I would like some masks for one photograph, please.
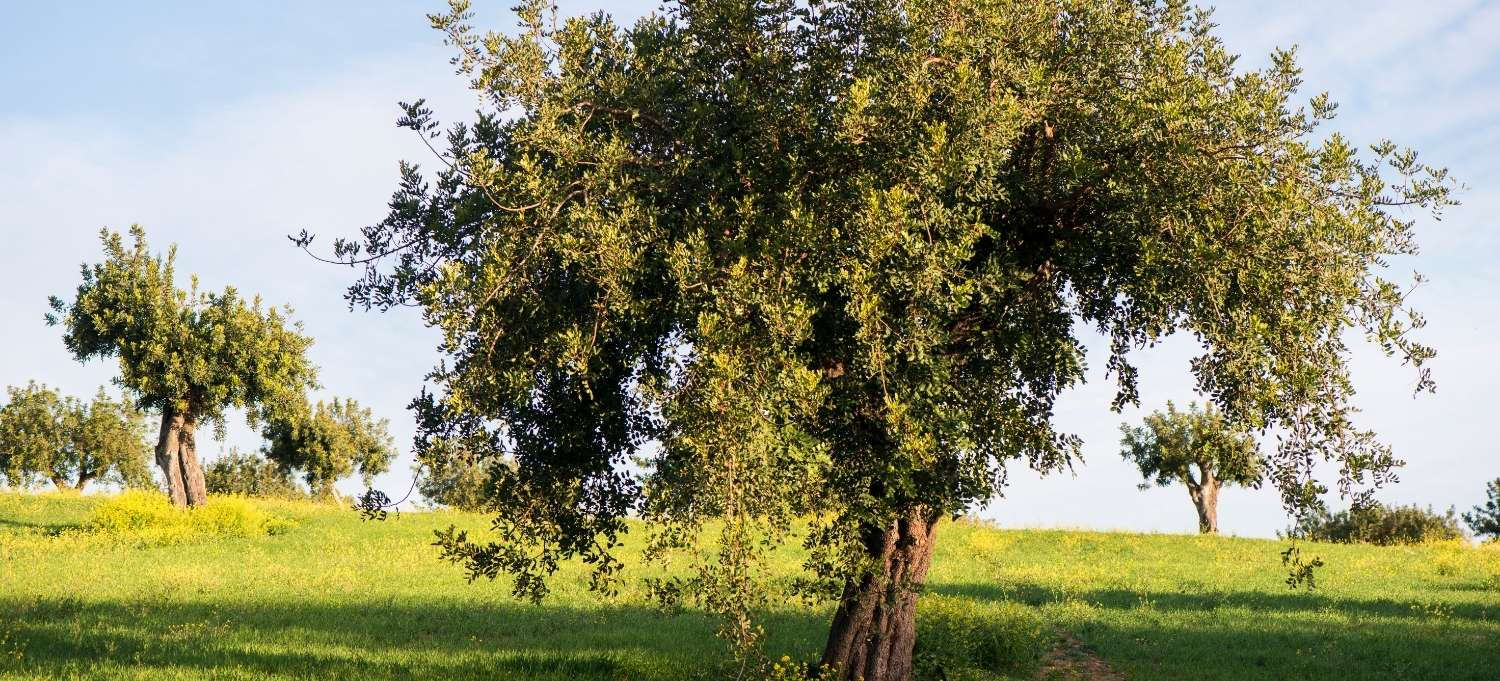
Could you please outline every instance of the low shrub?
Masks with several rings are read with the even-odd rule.
[[[976,604],[973,600],[929,594],[922,599],[918,607],[917,626],[918,636],[914,659],[918,680],[986,678],[995,673],[1028,670],[1036,666],[1046,651],[1050,640],[1039,617],[1029,608],[1021,604],[1007,602]]]
[[[277,464],[253,453],[245,453],[233,449],[215,460],[204,471],[207,489],[210,494],[223,494],[285,499],[308,499],[308,493],[292,476],[290,471],[284,469]]]
[[[259,510],[241,497],[218,497],[197,508],[183,509],[174,508],[163,494],[138,491],[128,491],[96,506],[83,526],[84,531],[149,545],[161,545],[216,538],[263,536],[281,534],[292,528],[291,521]]]
[[[1339,543],[1365,543],[1379,545],[1396,545],[1460,539],[1464,537],[1455,511],[1451,508],[1443,514],[1416,506],[1389,506],[1382,503],[1366,507],[1330,513],[1325,509],[1317,511],[1289,530],[1288,536],[1305,540]]]

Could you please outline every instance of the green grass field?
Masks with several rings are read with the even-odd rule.
[[[692,611],[670,616],[654,611],[633,579],[617,598],[603,602],[588,593],[582,572],[570,567],[541,606],[512,601],[506,583],[467,583],[460,569],[436,559],[431,530],[452,524],[481,530],[484,517],[457,513],[406,513],[382,523],[362,522],[353,511],[292,503],[256,502],[258,507],[296,522],[278,536],[209,539],[149,547],[125,538],[79,534],[98,498],[0,494],[0,679],[718,679],[735,671],[708,618]],[[1111,533],[998,530],[959,521],[940,528],[938,552],[923,607],[937,616],[987,613],[1009,624],[1008,637],[1031,637],[1049,649],[1067,640],[1073,655],[1099,659],[1127,679],[1500,679],[1500,548],[1447,545],[1415,547],[1309,546],[1324,562],[1315,593],[1287,589],[1277,541]],[[808,659],[820,652],[829,609],[793,605],[763,615],[769,655]],[[1021,665],[1001,674],[954,672],[949,678],[1046,678],[1086,671],[1087,666]]]

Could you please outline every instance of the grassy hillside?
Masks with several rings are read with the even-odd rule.
[[[274,536],[148,541],[81,530],[99,498],[0,494],[0,679],[409,679],[713,679],[731,671],[708,618],[692,612],[670,617],[653,611],[637,589],[604,603],[589,595],[579,570],[560,576],[553,597],[539,606],[512,601],[505,583],[467,583],[459,569],[435,559],[431,530],[451,524],[481,530],[483,517],[456,513],[407,513],[383,523],[362,523],[354,512],[308,505],[258,501],[255,507],[293,521],[294,527]],[[994,624],[1000,650],[1064,646],[1077,655],[1097,656],[1124,679],[1493,679],[1500,656],[1500,549],[1452,545],[1400,548],[1316,545],[1309,551],[1325,560],[1316,593],[1292,592],[1284,585],[1277,541],[1179,536],[997,530],[961,521],[941,527],[939,551],[923,607],[930,631],[961,631],[965,621]],[[829,609],[792,605],[765,615],[771,655],[810,659],[820,650]],[[949,678],[1036,678],[1077,672],[1051,660],[1042,667],[1022,664],[1000,674],[951,672]]]

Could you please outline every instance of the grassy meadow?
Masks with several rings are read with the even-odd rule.
[[[513,601],[504,581],[467,583],[461,569],[437,560],[431,531],[450,525],[482,531],[483,516],[448,512],[403,513],[382,523],[364,522],[353,511],[304,503],[257,501],[243,504],[276,520],[274,535],[150,534],[92,529],[102,497],[0,494],[0,679],[720,679],[737,673],[709,618],[693,611],[668,616],[650,607],[636,578],[607,602],[588,593],[583,571],[569,565],[541,605]],[[920,651],[949,679],[1125,678],[1130,679],[1500,679],[1500,547],[1451,544],[1405,547],[1310,545],[1304,550],[1325,560],[1314,592],[1288,590],[1276,541],[1167,535],[997,529],[956,521],[940,528],[938,550],[924,602]],[[790,604],[763,615],[769,656],[809,660],[820,652],[830,608]],[[775,568],[791,573],[798,559],[788,554]]]

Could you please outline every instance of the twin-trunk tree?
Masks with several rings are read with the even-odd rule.
[[[203,423],[221,421],[227,408],[244,407],[252,422],[293,417],[305,408],[305,390],[314,385],[314,370],[305,356],[311,341],[274,309],[263,310],[258,299],[247,301],[231,287],[220,293],[198,292],[196,277],[189,291],[177,289],[174,278],[175,247],[165,256],[149,252],[142,228],[131,227],[132,243],[127,245],[119,233],[101,231],[105,260],[82,269],[83,280],[71,304],[54,297],[49,322],[64,325],[66,346],[81,362],[92,358],[118,357],[123,387],[133,393],[139,408],[159,411],[162,416],[155,454],[173,502],[180,507],[205,503],[207,492],[196,443],[198,429]]]
[[[1292,507],[1309,501],[1313,460],[1339,460],[1346,481],[1382,481],[1395,460],[1349,421],[1346,330],[1360,325],[1389,351],[1419,366],[1432,352],[1410,340],[1401,288],[1376,277],[1384,257],[1413,251],[1410,226],[1387,211],[1392,204],[1438,209],[1450,203],[1446,175],[1383,143],[1370,156],[1318,128],[1334,111],[1324,96],[1302,109],[1291,101],[1300,80],[1289,53],[1277,53],[1265,70],[1239,73],[1205,18],[1176,1],[681,0],[625,29],[601,15],[555,22],[543,0],[527,1],[516,33],[477,35],[463,1],[436,18],[489,109],[475,123],[451,128],[435,179],[407,165],[387,219],[334,246],[335,259],[368,267],[348,295],[359,306],[418,305],[443,335],[435,392],[418,397],[419,456],[438,447],[498,461],[486,492],[495,516],[495,542],[445,532],[439,543],[476,575],[512,574],[517,595],[541,597],[559,560],[578,558],[595,569],[594,587],[610,592],[620,567],[614,548],[632,512],[651,526],[648,557],[677,554],[696,570],[692,578],[651,582],[663,600],[691,599],[726,615],[723,633],[744,645],[757,639],[750,614],[773,598],[762,579],[764,550],[794,536],[810,551],[800,590],[839,601],[823,660],[844,679],[905,680],[912,674],[915,600],[931,559],[936,522],[996,497],[1012,460],[1046,472],[1070,465],[1080,443],[1051,424],[1055,397],[1084,378],[1083,333],[1105,333],[1120,404],[1136,399],[1129,351],[1180,330],[1196,335],[1204,352],[1191,364],[1200,388],[1232,422],[1285,430],[1281,447],[1267,456],[1268,475]],[[401,123],[432,139],[443,134],[419,101]],[[648,455],[644,475],[626,463]]]
[[[1156,412],[1146,417],[1142,427],[1122,426],[1122,457],[1136,465],[1146,480],[1140,487],[1147,490],[1152,484],[1165,487],[1179,482],[1185,486],[1198,513],[1200,533],[1218,533],[1218,501],[1221,488],[1226,484],[1259,486],[1263,467],[1254,439],[1242,429],[1232,427],[1211,404],[1201,410],[1191,403],[1187,411],[1178,411],[1169,401],[1166,412]]]

